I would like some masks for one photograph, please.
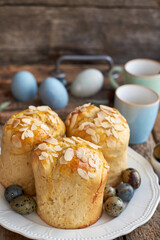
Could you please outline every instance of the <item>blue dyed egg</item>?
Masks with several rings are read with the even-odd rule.
[[[11,87],[11,91],[14,97],[19,101],[29,101],[34,99],[36,95],[37,91],[37,83],[35,78],[30,72],[26,71],[21,71],[14,75],[14,76],[12,80]]]
[[[42,82],[40,86],[40,90],[39,92],[41,100],[43,104],[47,105],[53,109],[60,109],[66,107],[66,106],[68,103],[68,93],[66,89],[62,83],[58,80],[57,79],[52,77],[48,77]]]
[[[116,190],[117,190],[117,196],[121,198],[124,202],[129,202],[133,196],[134,194],[134,190],[132,186],[130,184],[126,183],[123,183],[119,184]]]

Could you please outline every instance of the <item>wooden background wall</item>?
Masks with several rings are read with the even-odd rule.
[[[63,54],[107,54],[113,57],[115,63],[123,63],[130,59],[138,57],[145,57],[160,60],[160,0],[0,0],[0,65],[11,63],[19,64],[30,63],[51,63],[59,56]]]

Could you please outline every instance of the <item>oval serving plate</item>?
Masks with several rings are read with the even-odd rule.
[[[74,240],[78,239],[85,240],[106,240],[113,239],[120,236],[127,234],[145,223],[151,218],[155,211],[160,199],[160,187],[158,183],[158,178],[154,172],[150,164],[147,160],[130,148],[128,148],[128,158],[127,158],[129,167],[133,167],[139,171],[141,175],[142,181],[140,188],[136,190],[134,195],[130,202],[126,205],[125,209],[118,217],[114,218],[110,217],[103,211],[102,217],[96,223],[89,227],[82,229],[70,230],[58,229],[51,227],[43,222],[35,212],[31,214],[26,216],[22,216],[11,210],[9,205],[4,198],[4,189],[0,184],[0,224],[7,229],[32,239],[47,240]]]

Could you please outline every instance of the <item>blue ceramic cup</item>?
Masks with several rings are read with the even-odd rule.
[[[117,88],[116,92],[115,93],[115,98],[114,105],[126,119],[129,125],[130,129],[130,144],[138,144],[146,142],[153,128],[157,115],[159,107],[159,95],[151,89],[148,88],[143,86],[131,84],[126,84],[128,85],[123,85]]]

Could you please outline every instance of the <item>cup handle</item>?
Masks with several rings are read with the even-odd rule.
[[[119,85],[116,81],[114,77],[114,72],[123,72],[124,71],[123,67],[117,66],[116,66],[112,67],[112,68],[109,72],[109,79],[111,83],[111,84],[115,89],[119,87]]]

